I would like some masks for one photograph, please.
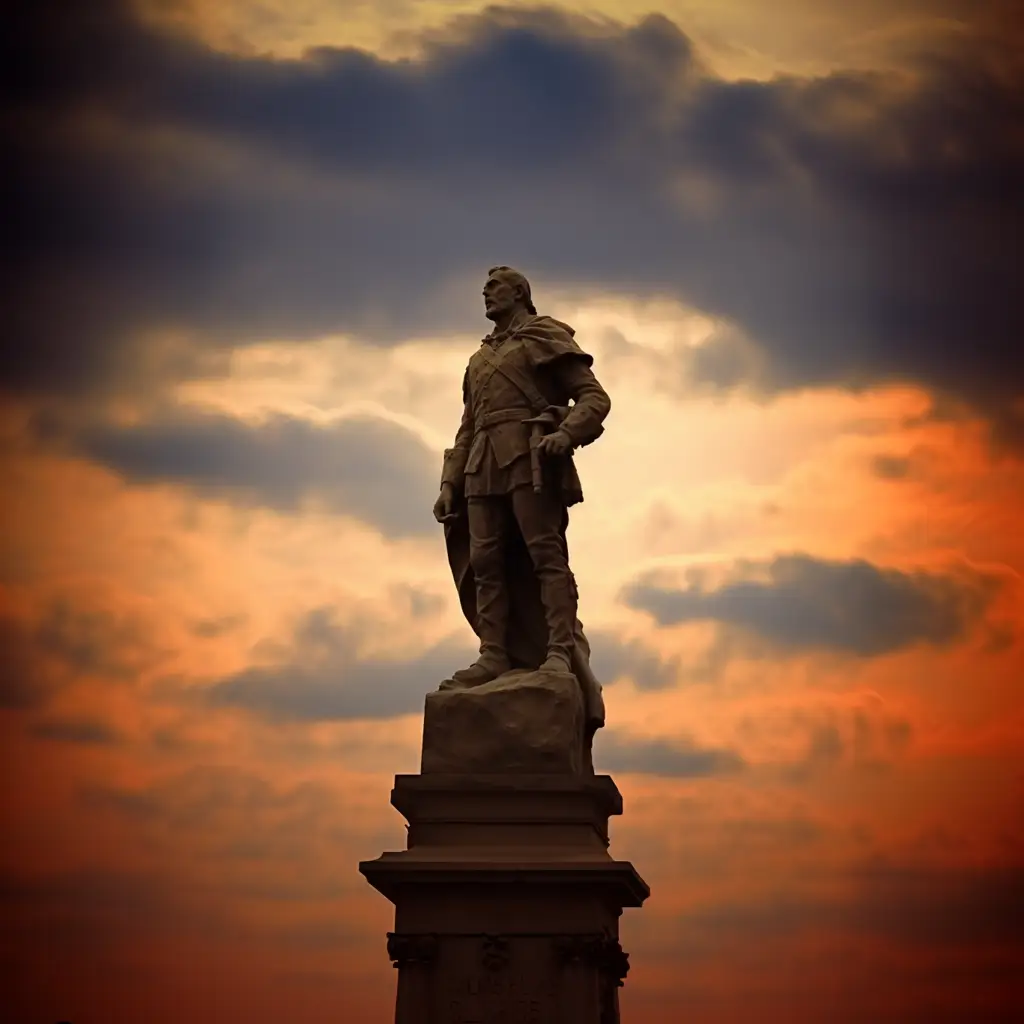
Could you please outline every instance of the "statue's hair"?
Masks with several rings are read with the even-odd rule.
[[[537,311],[532,301],[530,284],[525,275],[511,267],[504,265],[499,265],[488,268],[488,276],[499,274],[511,284],[520,288],[527,311],[532,315],[537,315]]]

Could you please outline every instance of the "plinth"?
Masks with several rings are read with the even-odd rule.
[[[630,863],[615,860],[609,855],[608,818],[622,812],[622,798],[610,776],[555,771],[435,773],[397,776],[390,800],[408,821],[407,849],[359,864],[367,880],[395,905],[395,929],[388,934],[387,951],[398,972],[395,1024],[619,1024],[618,991],[628,972],[628,957],[619,944],[618,922],[624,907],[640,907],[650,891]]]

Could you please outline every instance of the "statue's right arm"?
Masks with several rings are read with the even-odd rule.
[[[461,491],[464,483],[466,465],[470,448],[475,432],[472,405],[468,389],[468,382],[464,377],[463,386],[464,407],[461,421],[451,448],[445,450],[441,481],[442,489],[449,484],[454,492]]]

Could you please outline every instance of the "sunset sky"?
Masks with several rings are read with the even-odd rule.
[[[396,975],[384,950],[393,907],[360,877],[356,862],[405,846],[403,820],[387,803],[394,774],[418,771],[423,695],[473,656],[430,507],[459,417],[461,371],[485,331],[480,292],[489,265],[509,263],[529,275],[538,309],[573,325],[613,403],[605,435],[577,459],[587,500],[571,512],[570,552],[609,714],[594,757],[624,793],[625,816],[613,820],[612,853],[635,864],[653,895],[621,923],[632,967],[622,996],[623,1024],[978,1024],[1024,1020],[1024,105],[1024,24],[1014,0],[670,0],[486,6],[467,0],[38,0],[5,14],[3,53],[3,340],[0,346],[0,758],[0,1019],[16,1024],[384,1024],[392,1019]]]

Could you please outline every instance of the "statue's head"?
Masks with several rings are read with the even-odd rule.
[[[486,318],[496,321],[519,308],[534,316],[537,312],[532,302],[530,284],[524,275],[510,267],[502,265],[490,268],[483,292]]]

